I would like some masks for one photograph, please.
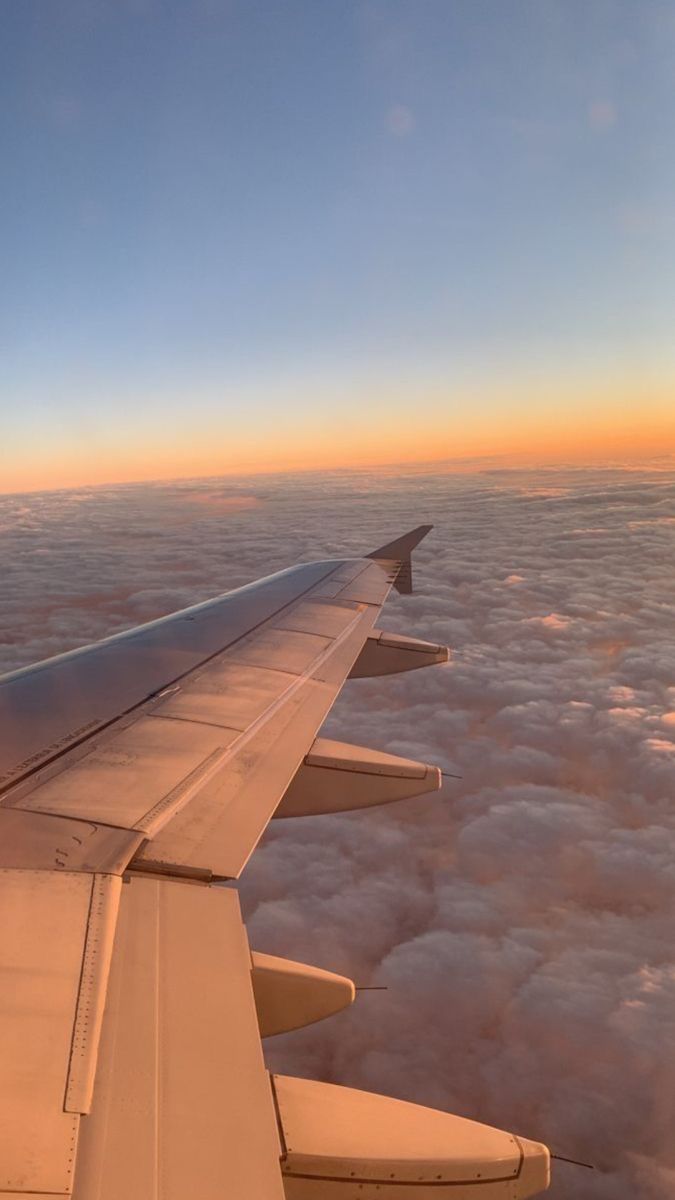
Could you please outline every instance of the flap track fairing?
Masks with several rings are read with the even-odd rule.
[[[408,671],[449,661],[450,652],[448,647],[414,638],[379,630],[375,630],[368,636],[348,678],[374,677]]]
[[[436,1200],[447,1195],[448,1200],[523,1200],[547,1188],[549,1181],[549,1152],[544,1145],[461,1117],[376,1094],[301,1078],[273,1076],[275,1101],[285,1149],[282,1162],[286,1200],[350,1200],[357,1196],[366,1200]]]
[[[355,998],[355,986],[349,978],[304,963],[252,951],[252,984],[261,1036],[266,1037],[300,1028],[325,1018],[349,1006]]]
[[[274,817],[291,817],[326,814],[363,808],[409,798],[436,790],[441,786],[441,773],[438,767],[363,747],[321,738],[317,738],[305,758],[275,812]]]

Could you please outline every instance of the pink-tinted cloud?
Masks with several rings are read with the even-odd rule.
[[[364,813],[273,823],[243,878],[242,895],[254,946],[314,962],[389,989],[362,993],[353,1008],[330,1021],[267,1043],[267,1058],[274,1068],[392,1092],[542,1137],[561,1153],[597,1163],[594,1174],[559,1164],[551,1194],[557,1200],[664,1200],[675,1180],[672,1128],[675,1087],[675,809],[675,660],[672,570],[675,546],[675,476],[671,471],[605,469],[458,477],[429,474],[400,480],[359,474],[115,489],[0,499],[0,551],[5,568],[0,603],[0,652],[5,670],[223,590],[299,559],[366,550],[423,519],[437,526],[417,555],[415,596],[391,600],[383,626],[452,644],[454,657],[444,669],[347,685],[327,726],[330,735],[433,761],[463,776],[434,796]],[[236,496],[258,498],[253,507],[229,504]],[[225,503],[194,501],[200,491]]]
[[[539,625],[544,628],[554,630],[561,630],[566,629],[570,626],[571,622],[570,618],[558,613],[553,612],[543,616],[528,618],[530,624]]]

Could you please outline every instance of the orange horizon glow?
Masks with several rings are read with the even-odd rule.
[[[170,459],[161,463],[133,464],[111,461],[97,464],[98,469],[86,468],[65,470],[57,465],[44,471],[36,478],[22,472],[13,479],[3,479],[0,493],[5,495],[140,483],[166,482],[205,478],[261,476],[299,472],[382,469],[386,468],[441,467],[445,464],[454,471],[465,473],[478,472],[490,465],[511,469],[569,465],[578,466],[616,462],[675,457],[675,435],[668,438],[637,438],[628,435],[595,442],[558,442],[556,448],[544,445],[517,446],[500,452],[484,450],[437,454],[420,452],[397,456],[394,452],[377,456],[349,456],[317,454],[309,458],[260,460],[255,462],[225,463],[216,459]]]
[[[7,494],[142,482],[277,473],[451,464],[454,470],[481,470],[489,460],[505,467],[528,467],[652,458],[675,454],[675,406],[664,395],[650,399],[605,393],[584,404],[567,405],[559,400],[546,411],[524,393],[518,401],[496,405],[467,398],[460,412],[443,413],[443,396],[401,404],[400,395],[388,414],[386,397],[357,414],[324,403],[305,423],[297,417],[268,432],[239,434],[234,440],[224,417],[196,434],[191,430],[145,431],[130,444],[119,430],[56,446],[36,446],[30,456],[5,451],[6,462],[0,456],[0,493]]]

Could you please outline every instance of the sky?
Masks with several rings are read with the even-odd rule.
[[[347,682],[330,716],[323,735],[437,764],[463,778],[446,780],[441,792],[363,812],[273,822],[242,876],[239,890],[252,948],[334,970],[388,991],[361,992],[351,1009],[307,1029],[265,1041],[270,1069],[391,1094],[484,1121],[548,1143],[556,1153],[595,1164],[595,1171],[555,1162],[551,1200],[664,1200],[674,1190],[673,1098],[675,1094],[675,812],[675,652],[674,647],[675,467],[666,468],[577,467],[459,473],[388,470],[244,476],[228,480],[83,489],[0,498],[0,673],[202,600],[303,559],[362,554],[423,520],[435,525],[415,555],[415,595],[389,599],[379,626],[450,645],[449,664],[393,677]]]
[[[102,482],[286,469],[502,456],[521,461],[605,458],[675,450],[673,306],[675,235],[675,12],[658,0],[313,0],[12,0],[3,6],[0,46],[0,493]]]

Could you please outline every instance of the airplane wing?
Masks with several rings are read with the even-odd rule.
[[[483,1178],[493,1188],[485,1196],[526,1196],[546,1185],[549,1159],[544,1147],[486,1128],[438,1113],[419,1122],[424,1109],[307,1081],[270,1078],[265,1070],[260,1038],[327,1016],[354,999],[354,986],[344,977],[249,951],[235,889],[222,885],[238,878],[271,817],[335,811],[413,796],[441,786],[438,768],[316,736],[347,677],[383,674],[446,661],[447,648],[377,631],[374,624],[392,586],[411,590],[410,553],[429,529],[426,525],[363,558],[306,563],[192,608],[0,679],[0,1192],[5,1198],[74,1196],[76,1200],[280,1199],[363,1194],[414,1200],[419,1186],[447,1181],[455,1199]],[[373,1151],[349,1141],[356,1103],[366,1106],[372,1130],[398,1124],[398,1168],[375,1136]],[[456,1123],[441,1135],[437,1118]],[[377,1102],[395,1106],[385,1116]]]

